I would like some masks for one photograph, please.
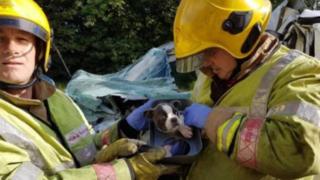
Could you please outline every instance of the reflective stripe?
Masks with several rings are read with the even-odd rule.
[[[316,23],[312,25],[314,30],[314,55],[316,58],[320,59],[320,23]]]
[[[21,132],[16,128],[1,118],[0,119],[0,134],[6,142],[8,142],[17,146],[27,151],[31,160],[34,165],[42,169],[46,168],[45,167],[44,159],[43,158],[37,147],[35,146],[33,142],[32,142]]]
[[[314,105],[306,102],[292,102],[285,104],[276,106],[272,108],[268,111],[267,117],[270,117],[274,115],[297,116],[305,121],[309,122],[319,127],[320,127],[320,107]]]
[[[260,85],[257,90],[255,97],[253,99],[251,106],[249,115],[249,119],[252,118],[264,118],[266,117],[268,101],[269,96],[275,80],[280,71],[293,60],[297,58],[300,54],[300,52],[295,50],[293,50],[279,60],[267,73],[263,78],[261,81]]]
[[[224,152],[228,152],[228,151],[230,144],[231,141],[229,140],[228,142],[228,135],[231,131],[229,130],[232,128],[236,121],[238,121],[242,118],[243,114],[236,114],[228,123],[224,129],[223,131],[222,138],[222,149]],[[239,121],[238,124],[240,123]]]
[[[78,151],[74,153],[74,154],[77,159],[81,164],[82,165],[86,165],[92,163],[94,159],[96,152],[97,152],[95,144],[92,143]]]
[[[75,165],[73,161],[69,161],[71,162],[60,163],[62,164],[55,166],[57,167],[52,168],[52,171],[55,173],[68,169],[73,168],[75,168]]]
[[[28,154],[32,163],[41,169],[48,169],[45,165],[45,161],[39,150],[34,143],[27,138],[26,139],[26,135],[10,124],[6,121],[1,118],[0,119],[0,136],[7,142],[13,144],[18,147],[25,150]],[[53,173],[55,173],[66,169],[74,166],[73,162],[65,162],[67,163],[62,163],[52,168]]]
[[[111,162],[112,163],[96,164],[92,165],[93,169],[94,169],[98,180],[121,180],[126,179],[124,180],[134,179],[134,175],[129,167],[127,163],[124,159],[118,159]]]
[[[82,166],[92,163],[95,157],[95,155],[97,151],[95,144],[91,140],[89,143],[88,138],[94,134],[93,130],[86,120],[86,119],[83,113],[76,103],[68,96],[64,96],[68,101],[68,102],[72,104],[74,109],[75,109],[80,117],[83,121],[81,123],[79,128],[75,129],[68,133],[63,135],[67,142],[68,146],[69,146],[71,151],[74,155],[77,160],[80,164]],[[56,122],[58,126],[60,126],[60,122]],[[88,142],[84,144],[83,142]]]
[[[30,162],[24,162],[23,164],[19,166],[17,170],[15,171],[13,176],[12,179],[15,180],[31,180],[40,179],[40,178],[43,174],[42,170],[40,169]]]
[[[260,85],[257,90],[250,107],[250,111],[246,120],[242,123],[242,127],[240,127],[240,131],[237,156],[237,161],[244,166],[252,168],[256,168],[257,166],[256,158],[257,154],[257,150],[259,141],[260,132],[266,117],[267,111],[268,99],[275,80],[278,75],[285,66],[286,66],[300,55],[300,51],[292,50],[286,55],[278,60],[264,76],[260,82]]]
[[[89,135],[89,132],[88,127],[83,124],[79,128],[75,129],[69,133],[65,135],[67,142],[69,145],[71,147],[77,143],[81,140]]]

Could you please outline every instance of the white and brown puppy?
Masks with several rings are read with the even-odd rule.
[[[177,135],[181,135],[186,138],[191,138],[192,136],[192,128],[184,124],[184,118],[182,114],[180,112],[178,107],[184,106],[182,105],[183,101],[175,100],[173,101],[157,101],[153,106],[153,108],[144,112],[145,117],[149,118],[150,119],[154,122],[155,126],[159,131],[164,133]]]

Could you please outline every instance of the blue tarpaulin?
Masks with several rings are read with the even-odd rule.
[[[118,72],[104,75],[98,75],[79,70],[73,75],[72,79],[68,84],[66,88],[66,93],[73,98],[84,112],[89,122],[94,123],[99,119],[103,118],[106,124],[122,117],[116,110],[104,105],[102,98],[100,97],[117,96],[129,100],[137,100],[153,98],[154,99],[187,99],[191,96],[189,92],[179,92],[172,76],[169,62],[171,47],[171,43],[166,46],[162,46],[159,48],[153,48],[149,51],[135,63],[130,65]]]

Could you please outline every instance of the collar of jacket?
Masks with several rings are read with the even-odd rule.
[[[257,47],[258,47],[254,52],[249,58],[249,59],[242,63],[240,73],[237,75],[236,80],[240,80],[244,78],[245,76],[249,74],[257,68],[262,64],[269,59],[269,58],[280,46],[279,39],[269,33],[264,33],[260,40],[260,41]]]
[[[52,95],[56,90],[55,86],[51,84],[46,81],[42,80],[39,79],[32,87],[34,97],[32,99],[22,98],[14,96],[3,90],[0,90],[0,98],[1,98],[19,107],[23,107],[38,106],[42,104],[42,102]]]

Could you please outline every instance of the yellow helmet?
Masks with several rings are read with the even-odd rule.
[[[214,47],[223,49],[230,53],[233,57],[241,59],[246,57],[252,53],[267,25],[271,14],[271,3],[267,0],[182,0],[177,11],[174,23],[174,35],[175,51],[177,59],[177,70],[181,72],[191,71],[201,63],[192,56],[208,48]]]
[[[22,30],[31,33],[44,42],[44,47],[41,47],[40,53],[40,61],[43,62],[43,69],[45,72],[48,70],[49,62],[49,55],[51,43],[50,36],[50,26],[47,18],[45,14],[38,4],[32,0],[0,0],[0,26],[7,26]]]

